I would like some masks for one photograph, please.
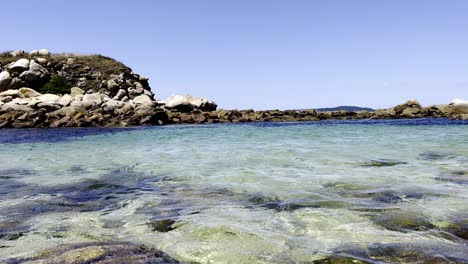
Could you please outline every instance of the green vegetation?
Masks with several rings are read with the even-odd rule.
[[[69,94],[71,89],[73,85],[69,80],[63,77],[59,76],[54,76],[56,77],[51,78],[51,80],[43,86],[40,90],[41,93],[58,94]]]

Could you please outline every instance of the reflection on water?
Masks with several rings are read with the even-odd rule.
[[[462,121],[436,120],[416,120],[298,123],[152,127],[123,129],[2,130],[0,145],[0,261],[35,263],[48,259],[60,263],[65,258],[92,256],[118,259],[122,252],[139,251],[131,261],[175,262],[224,263],[337,263],[420,262],[455,263],[468,261],[468,213],[468,194],[465,187],[468,182],[468,132]],[[156,253],[160,258],[148,259]]]

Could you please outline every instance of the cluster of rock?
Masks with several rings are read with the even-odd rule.
[[[130,68],[115,60],[99,55],[51,54],[46,49],[29,52],[19,51],[0,54],[0,128],[59,127],[108,126],[120,127],[124,126],[145,125],[246,122],[314,121],[332,119],[385,119],[446,117],[454,119],[468,119],[468,101],[456,99],[450,104],[424,107],[415,99],[388,109],[381,109],[374,111],[334,111],[320,112],[313,110],[272,110],[264,111],[242,110],[217,110],[217,105],[213,101],[198,97],[175,95],[163,101],[156,99],[150,88],[147,78],[132,72]],[[58,76],[66,79],[74,86],[69,93],[63,95],[38,93],[42,87],[53,78]]]

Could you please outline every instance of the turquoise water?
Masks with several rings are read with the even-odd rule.
[[[43,250],[61,245],[94,241],[126,241],[154,247],[183,262],[214,263],[303,263],[341,252],[352,256],[375,258],[358,253],[369,248],[409,248],[422,255],[439,255],[462,262],[468,261],[468,249],[463,229],[468,222],[468,123],[437,120],[421,120],[243,124],[233,125],[178,126],[114,129],[0,130],[0,260],[33,256]]]

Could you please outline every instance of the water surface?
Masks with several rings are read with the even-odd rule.
[[[266,123],[192,126],[172,126],[114,129],[88,128],[84,129],[0,130],[0,261],[29,257],[62,244],[115,241],[143,244],[156,248],[183,262],[216,263],[303,263],[338,254],[375,261],[384,260],[383,255],[399,255],[410,249],[417,259],[436,256],[448,261],[468,262],[467,232],[468,226],[468,122],[442,119],[421,119],[417,120],[369,121],[333,121],[294,123]]]

